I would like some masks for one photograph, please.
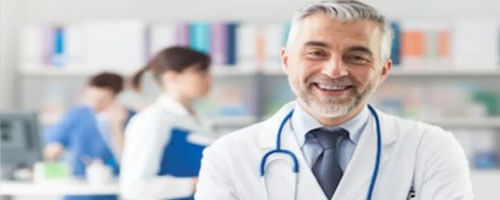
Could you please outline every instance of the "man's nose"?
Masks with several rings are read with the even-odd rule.
[[[328,76],[332,78],[336,78],[346,76],[348,73],[346,67],[342,61],[341,58],[337,57],[333,57],[327,61],[323,67],[322,72],[323,74]]]

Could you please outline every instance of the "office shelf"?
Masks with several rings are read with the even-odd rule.
[[[21,68],[20,73],[25,76],[51,77],[80,76],[90,76],[98,73],[104,71],[115,72],[127,76],[132,75],[139,69],[116,69],[112,68],[108,69],[94,68],[86,68],[82,66],[71,66],[58,68],[53,66],[41,66],[39,67]]]
[[[255,68],[244,67],[232,66],[212,66],[212,73],[215,77],[228,76],[243,76],[256,75],[259,71]]]
[[[447,68],[443,69],[415,69],[393,68],[390,73],[388,77],[500,77],[500,66],[497,70],[459,70]],[[263,72],[263,74],[273,76],[286,76],[280,68],[276,70],[267,70]]]
[[[429,69],[418,69],[412,68],[408,69],[404,67],[395,67],[390,73],[389,77],[500,77],[500,68],[493,70],[460,70],[451,68]],[[133,68],[131,69],[124,69],[112,68],[108,69],[94,68],[90,68],[82,66],[71,66],[59,68],[52,66],[41,66],[39,67],[21,68],[20,72],[22,75],[33,76],[89,76],[102,71],[107,71],[116,72],[126,76],[133,75],[138,69]],[[212,66],[212,72],[214,76],[246,76],[259,74],[271,76],[285,76],[285,74],[277,64],[267,68],[261,69],[253,67],[227,66],[222,66],[216,65]]]
[[[426,69],[420,69],[401,67],[395,67],[390,71],[389,77],[393,76],[394,77],[500,77],[500,66],[495,69],[488,69],[490,70],[482,69],[473,70],[471,69],[464,69],[444,68],[430,69],[432,68]]]
[[[211,123],[217,125],[221,125],[240,126],[246,126],[256,122],[257,121],[257,117],[249,115],[246,116],[221,116],[213,117],[206,120],[210,122]]]
[[[233,126],[246,126],[256,122],[258,118],[255,116],[249,115],[245,115],[243,116],[216,116],[205,119],[208,122],[214,125]],[[59,120],[60,116],[52,115],[47,115],[39,118],[39,123],[42,125],[46,126],[51,125],[55,123]]]
[[[485,117],[474,118],[470,117],[449,117],[445,118],[425,119],[417,119],[415,120],[422,121],[432,124],[449,128],[500,128],[500,117],[489,117],[491,118]]]
[[[111,183],[98,185],[94,185],[90,184],[85,181],[77,180],[72,180],[64,183],[54,183],[50,182],[44,183],[22,182],[14,181],[0,181],[1,188],[0,195],[5,195],[14,196],[18,195],[23,196],[49,196],[72,195],[102,195],[119,194],[119,187],[117,181]]]
[[[471,178],[473,189],[474,199],[487,200],[494,200],[498,199],[498,187],[500,184],[500,169],[496,169],[482,170],[475,169],[471,171]]]
[[[134,68],[125,69],[111,68],[107,69],[97,68],[88,68],[81,66],[71,66],[58,68],[53,66],[41,66],[39,67],[21,68],[20,73],[25,76],[50,77],[63,77],[68,76],[83,77],[90,76],[96,74],[100,72],[106,71],[118,73],[125,76],[131,76],[139,70]],[[212,73],[215,77],[234,76],[246,76],[258,74],[258,70],[255,68],[247,68],[232,66],[212,66]]]

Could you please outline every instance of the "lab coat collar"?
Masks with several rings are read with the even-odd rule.
[[[283,129],[282,142],[282,148],[291,152],[296,156],[299,167],[299,172],[297,175],[297,183],[293,178],[292,180],[284,179],[280,179],[281,184],[292,187],[297,184],[296,199],[305,199],[326,200],[326,198],[314,175],[308,165],[303,155],[295,137],[292,132],[291,123],[286,123]],[[273,148],[276,148],[276,135],[283,118],[295,107],[295,102],[291,102],[286,105],[265,123],[266,128],[263,128],[260,134],[260,142],[264,148],[262,153],[266,153]],[[284,166],[284,168],[278,170],[277,173],[285,173],[287,176],[292,174],[292,168],[289,166]],[[284,155],[276,154],[274,156],[270,156],[266,163],[272,163],[274,159]],[[283,190],[288,193],[291,191]],[[283,158],[287,160],[291,158]],[[283,168],[283,165],[279,166]],[[288,196],[287,194],[282,196]]]
[[[186,107],[179,102],[177,100],[170,96],[162,94],[158,99],[157,98],[156,104],[172,113],[173,114],[181,116],[191,116],[191,115]]]
[[[374,117],[371,116],[366,128],[366,133],[361,136],[359,143],[353,154],[353,155],[346,169],[339,185],[333,199],[359,199],[361,195],[364,199],[368,191],[368,189],[375,165],[377,140],[376,133],[376,125]],[[376,110],[381,123],[382,145],[380,165],[379,167],[383,169],[385,164],[392,152],[393,147],[391,144],[395,142],[398,136],[395,121],[391,116],[377,110]]]
[[[279,127],[281,123],[284,118],[291,110],[295,108],[297,102],[293,101],[284,105],[283,107],[267,120],[263,122],[263,127],[259,134],[259,143],[261,148],[276,148],[276,138]],[[395,141],[397,135],[394,130],[395,130],[394,124],[392,119],[386,114],[382,112],[377,109],[375,109],[379,117],[381,122],[382,142],[383,146],[388,145]],[[373,117],[370,112],[369,123],[365,129],[365,131],[372,130],[376,130],[369,126],[374,125],[374,121]],[[361,143],[361,139],[365,134],[360,134],[362,135],[359,139]],[[282,136],[285,137],[285,135]]]
[[[332,131],[342,128],[348,131],[348,138],[353,144],[357,144],[361,135],[370,116],[369,110],[366,106],[357,114],[352,118],[336,126],[325,127],[317,120],[303,109],[301,105],[297,103],[295,107],[294,113],[291,119],[292,128],[297,138],[300,147],[302,147],[305,142],[306,134],[315,129],[324,127],[323,128],[327,130]]]
[[[366,134],[362,134],[356,149],[344,173],[344,175],[336,191],[337,191],[332,199],[358,199],[360,195],[365,195],[368,190],[369,183],[372,176],[376,153],[376,141],[375,122],[374,117],[370,117],[369,121],[365,130]],[[319,193],[323,195],[318,184],[304,159],[296,138],[292,132],[288,122],[282,135],[282,147],[291,151],[296,155],[299,161],[299,178],[311,186],[305,186],[305,184],[299,184],[298,193],[299,196],[306,194],[310,195],[314,194],[316,197],[319,187]],[[263,127],[259,133],[259,143],[261,148],[268,150],[276,148],[276,138],[279,127],[283,119],[295,106],[295,102],[290,102],[284,106],[274,115],[271,118],[264,122]],[[388,159],[391,153],[391,144],[397,140],[397,134],[394,119],[390,116],[376,110],[381,122],[382,148],[380,167],[383,168],[384,164]],[[326,197],[321,197],[319,195],[317,199],[326,199]]]
[[[294,101],[286,104],[277,112],[267,120],[263,122],[263,127],[259,133],[259,143],[261,148],[266,148],[264,149],[272,148],[276,148],[276,138],[279,127],[281,123],[284,118],[295,106],[296,102]]]
[[[201,129],[195,127],[202,127],[207,130],[208,126],[200,121],[198,116],[189,112],[188,109],[175,99],[167,95],[162,95],[156,100],[155,105],[162,110],[162,112],[169,113],[163,116],[169,119],[165,119],[175,124],[180,127],[189,127],[189,129]]]

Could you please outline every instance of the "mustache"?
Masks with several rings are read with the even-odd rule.
[[[320,75],[315,75],[307,79],[306,82],[307,85],[316,84],[332,85],[337,86],[355,86],[358,84],[353,79],[347,76],[345,76],[333,79],[325,75],[319,74]]]

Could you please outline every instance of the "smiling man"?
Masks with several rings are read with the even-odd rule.
[[[241,199],[297,199],[312,200],[333,199],[337,200],[364,199],[444,199],[472,199],[472,191],[469,176],[468,164],[462,149],[450,132],[428,124],[403,119],[383,113],[368,104],[369,97],[387,77],[391,69],[390,50],[392,37],[390,28],[384,17],[372,7],[357,1],[322,1],[309,4],[295,13],[286,48],[281,51],[281,63],[297,100],[285,105],[269,119],[225,136],[205,150],[195,199],[202,200]]]

